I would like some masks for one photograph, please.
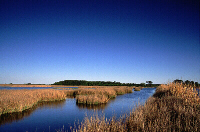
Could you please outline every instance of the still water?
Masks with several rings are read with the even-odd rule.
[[[73,88],[74,89],[79,87],[55,87],[56,88],[52,87],[0,87],[0,90],[14,90],[27,89],[60,89],[58,88],[62,89],[61,88],[65,89],[66,88],[66,89],[69,88]]]
[[[0,132],[44,132],[55,132],[64,128],[65,131],[70,131],[70,127],[74,128],[74,124],[81,123],[83,120],[85,116],[89,116],[98,114],[100,116],[104,116],[108,119],[112,117],[112,116],[116,116],[117,118],[125,114],[127,114],[136,106],[139,101],[140,104],[144,104],[147,99],[151,96],[152,96],[156,89],[157,88],[144,88],[140,91],[133,91],[133,93],[122,95],[117,96],[116,98],[111,100],[106,104],[98,106],[90,106],[90,107],[83,105],[78,105],[76,104],[76,100],[73,98],[69,98],[63,101],[39,104],[39,105],[31,110],[26,111],[22,113],[15,114],[4,117],[1,117],[0,122]]]

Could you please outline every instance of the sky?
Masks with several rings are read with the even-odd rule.
[[[127,83],[144,83],[151,80],[154,84],[171,82],[176,79],[189,80],[200,83],[200,61],[199,24],[199,0],[0,0],[0,84],[10,83],[17,84],[31,83],[34,84],[50,84],[64,80],[112,81]]]

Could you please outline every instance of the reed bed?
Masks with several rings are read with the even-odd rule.
[[[72,131],[85,132],[100,132],[104,131],[108,132],[117,131],[123,132],[132,131],[140,131],[144,132],[151,131],[189,131],[187,132],[194,131],[200,131],[200,101],[196,91],[194,90],[192,86],[180,84],[170,83],[167,85],[162,85],[158,87],[155,94],[147,100],[145,104],[141,106],[136,107],[130,114],[125,116],[127,118],[120,118],[116,120],[114,117],[108,120],[103,117],[98,117],[98,115],[91,117],[86,117],[84,121],[77,127],[78,129]]]
[[[134,87],[134,91],[140,91],[142,89],[140,87],[136,87],[135,89]]]
[[[126,93],[130,93],[132,92],[132,88],[130,87],[100,87],[102,88],[90,89],[83,89],[83,88],[76,91],[75,90],[75,95],[77,102],[77,103],[92,104],[99,104],[106,103],[110,100],[108,99],[114,98],[118,95],[124,94]]]
[[[16,112],[20,112],[22,111],[30,108],[37,104],[38,102],[45,101],[49,101],[62,100],[66,98],[66,93],[65,95],[64,91],[59,90],[47,89],[36,89],[34,90],[0,90],[0,115],[2,114]]]

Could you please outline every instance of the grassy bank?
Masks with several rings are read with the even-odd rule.
[[[133,91],[139,91],[143,88],[137,87],[133,89],[135,90]]]
[[[110,100],[109,99],[114,98],[118,95],[121,95],[127,93],[132,93],[132,89],[134,88],[130,87],[126,87],[122,86],[124,87],[120,86],[122,87],[101,87],[94,89],[80,89],[76,91],[75,90],[75,94],[74,92],[77,102],[77,103],[90,104],[99,104],[106,103]]]
[[[66,98],[66,96],[65,92],[60,90],[46,89],[36,89],[34,90],[0,90],[0,115],[5,113],[20,112],[26,109],[28,109],[32,107],[39,102],[44,101],[49,101],[62,100]]]
[[[128,115],[124,118],[116,119],[114,117],[109,120],[105,119],[105,117],[100,117],[96,116],[90,117],[86,117],[84,121],[77,127],[75,127],[79,129],[73,131],[85,132],[90,131],[100,132],[105,131],[109,132],[116,131],[174,131],[200,131],[200,99],[198,96],[196,91],[194,91],[192,86],[187,85],[171,83],[167,85],[162,85],[157,88],[155,94],[147,100],[144,106],[139,106]]]

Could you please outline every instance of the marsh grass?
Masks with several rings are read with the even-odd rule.
[[[99,104],[106,103],[110,100],[108,99],[114,98],[118,95],[121,95],[126,93],[130,93],[132,92],[132,88],[130,87],[101,87],[103,88],[89,89],[83,89],[83,88],[76,91],[75,90],[75,95],[77,102],[77,103],[90,104]]]
[[[103,117],[98,117],[98,115],[91,117],[86,117],[84,121],[77,127],[78,129],[72,131],[85,132],[89,131],[94,132],[100,132],[104,131],[108,132],[117,131],[140,131],[144,132],[149,131],[189,131],[187,132],[194,131],[200,131],[200,101],[196,91],[194,90],[192,86],[180,84],[169,83],[168,85],[162,85],[157,88],[155,94],[147,100],[145,104],[137,107],[128,115],[124,118],[115,119],[114,117],[108,120]]]
[[[118,121],[115,117],[110,118],[112,119],[107,120],[105,117],[105,116],[100,117],[97,115],[93,115],[95,116],[88,117],[86,116],[85,120],[84,118],[84,123],[80,123],[82,124],[78,126],[78,130],[75,131],[81,131],[86,132],[84,131],[91,132],[117,132],[117,131],[121,132],[125,131],[125,126],[120,123],[123,122],[120,118]]]
[[[140,91],[142,89],[140,87],[136,87],[135,89],[134,87],[134,91]]]
[[[47,101],[51,101],[62,100],[66,98],[64,91],[49,89],[37,89],[33,90],[0,90],[0,115],[2,114],[16,112],[20,112],[22,111],[30,108],[37,104],[38,102]]]

